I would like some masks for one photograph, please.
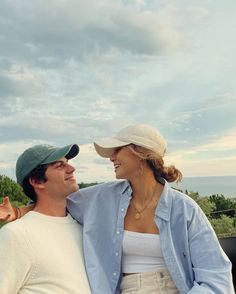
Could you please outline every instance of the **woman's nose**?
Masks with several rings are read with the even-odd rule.
[[[110,160],[112,163],[115,159],[116,151],[114,151],[111,156],[110,159]]]

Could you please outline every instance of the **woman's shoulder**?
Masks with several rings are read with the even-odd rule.
[[[103,183],[99,183],[95,185],[88,187],[80,189],[79,192],[82,195],[88,194],[92,194],[109,193],[119,193],[119,194],[126,190],[129,186],[129,184],[127,181],[123,180],[121,181],[111,181]]]
[[[194,210],[198,210],[199,209],[199,205],[196,202],[196,201],[191,198],[191,197],[184,193],[183,192],[171,187],[168,187],[168,197],[171,201],[173,206],[187,206],[190,210],[190,208]]]
[[[164,205],[161,207],[165,207],[168,212],[168,215],[171,215],[172,220],[176,221],[176,220],[180,218],[180,217],[188,221],[192,222],[194,218],[196,224],[197,223],[201,223],[202,225],[208,223],[207,218],[205,214],[195,200],[194,200],[186,194],[182,192],[172,188],[168,188],[167,191],[168,191],[165,196]]]

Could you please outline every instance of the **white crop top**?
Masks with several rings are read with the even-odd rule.
[[[158,269],[166,269],[166,267],[163,256],[160,243],[160,239],[159,234],[151,234],[134,232],[125,230],[124,233],[123,243],[122,262],[122,273],[136,273],[143,272],[154,271]]]

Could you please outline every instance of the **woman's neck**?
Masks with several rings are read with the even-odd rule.
[[[143,204],[151,198],[154,197],[158,199],[160,196],[163,189],[163,185],[156,181],[155,177],[154,177],[153,173],[143,173],[141,176],[136,178],[131,181],[130,182],[132,189],[133,193],[132,194],[136,201],[140,203],[141,204]]]

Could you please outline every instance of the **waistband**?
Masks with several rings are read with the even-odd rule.
[[[164,279],[171,278],[172,279],[168,270],[164,269],[160,269],[150,272],[137,273],[124,276],[123,277],[122,281],[125,282],[126,286],[127,287],[131,287],[135,285],[138,287],[149,285],[150,285],[150,280],[154,280],[159,281]]]

